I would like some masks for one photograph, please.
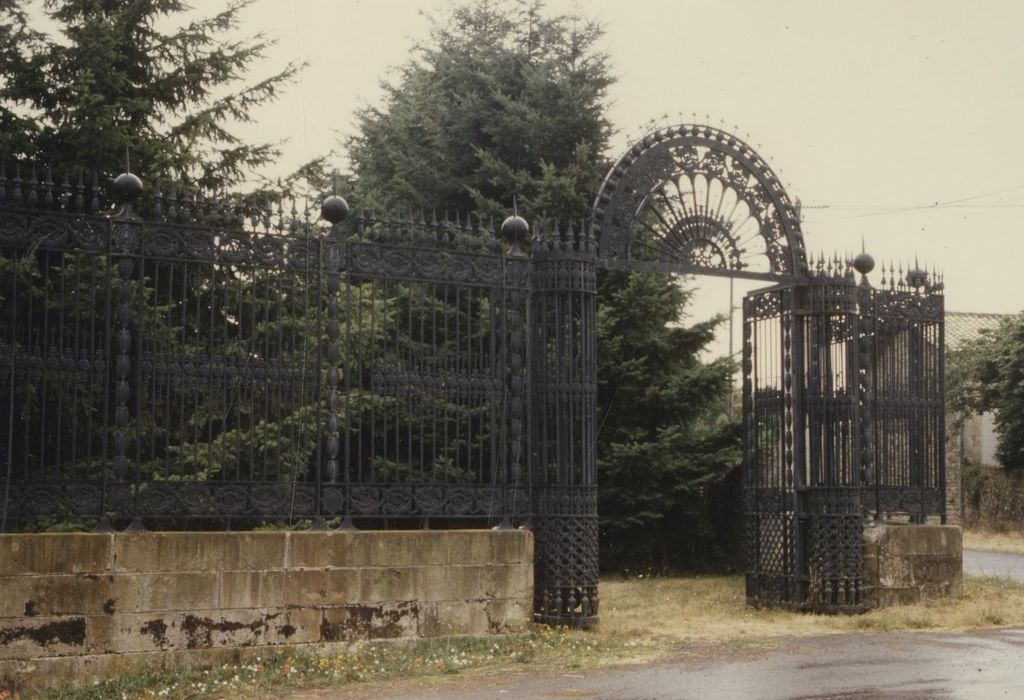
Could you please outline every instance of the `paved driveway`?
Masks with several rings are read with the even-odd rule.
[[[965,574],[997,576],[1003,576],[1024,582],[1024,555],[1012,554],[963,549],[963,565]]]

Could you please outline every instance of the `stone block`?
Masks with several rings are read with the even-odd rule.
[[[209,614],[199,613],[186,613],[181,619],[181,639],[184,649],[201,649],[223,647],[248,647],[267,643],[268,637],[279,635],[279,628],[287,623],[286,609],[249,609],[209,611]]]
[[[219,608],[219,581],[217,572],[179,572],[150,574],[136,573],[123,573],[112,576],[111,591],[112,605],[117,611],[132,612],[207,610]]]
[[[111,577],[105,574],[79,574],[75,575],[11,576],[0,577],[0,618],[47,616],[63,616],[77,614],[102,614],[109,611],[115,603],[111,591],[110,581]]]
[[[495,554],[494,539],[492,535],[500,533],[500,531],[476,530],[445,531],[440,545],[443,549],[443,555],[433,560],[437,563],[460,564],[488,563],[495,561]]]
[[[441,531],[379,531],[371,533],[359,533],[367,535],[367,548],[358,564],[365,565],[392,567],[414,566],[421,564],[429,564],[439,561]]]
[[[871,604],[880,606],[915,603],[925,599],[941,597],[960,597],[962,593],[962,535],[958,527],[938,525],[878,524],[865,529],[863,544],[866,599]]]
[[[113,535],[88,533],[38,533],[34,534],[0,534],[0,576],[52,574],[107,573],[110,567]]]
[[[532,564],[528,565],[510,563],[492,567],[494,578],[494,587],[485,591],[485,597],[508,598],[532,598],[534,581]],[[493,589],[493,596],[489,593]]]
[[[350,566],[355,553],[353,543],[358,540],[356,536],[364,533],[334,532],[325,533],[311,532],[289,533],[288,568],[317,568]]]
[[[358,601],[366,604],[381,602],[408,601],[416,600],[418,596],[417,584],[418,578],[417,567],[407,567],[392,566],[388,567],[364,567],[361,571],[361,587]]]
[[[284,572],[283,595],[285,605],[310,606],[356,603],[362,601],[363,578],[366,570],[352,569],[308,570],[291,570]]]
[[[286,605],[286,571],[263,571],[261,574],[260,594],[262,607],[282,607]]]
[[[960,557],[922,555],[906,557],[910,561],[912,581],[916,584],[925,584],[948,583],[956,579],[962,579],[962,561]]]
[[[533,561],[533,533],[526,530],[500,530],[493,532],[492,540],[494,549],[494,562],[499,563],[520,563]]]
[[[320,641],[323,616],[323,610],[316,608],[290,608],[282,610],[284,614],[269,621],[266,629],[265,640],[266,644],[285,644],[292,645],[299,644],[316,643]]]
[[[265,607],[263,592],[264,578],[265,571],[224,571],[215,573],[217,580],[217,595],[219,607],[227,609]],[[279,603],[275,603],[274,606],[282,605],[283,601]]]
[[[397,603],[357,604],[324,608],[321,626],[320,642],[331,642],[382,639],[392,639],[416,636],[419,626],[420,604],[415,602],[401,602]]]
[[[88,621],[87,645],[89,653],[97,654],[101,653],[118,654],[174,649],[182,647],[181,626],[183,614],[176,612],[135,612],[90,617]]]
[[[488,622],[488,631],[493,634],[508,633],[517,633],[523,631],[531,620],[532,616],[532,599],[496,599],[485,600],[485,612]]]
[[[270,571],[226,571],[217,573],[218,583],[218,599],[219,607],[227,609],[261,607],[265,608],[284,607],[287,603],[285,583],[287,572],[280,570]],[[296,575],[300,578],[306,571]],[[293,585],[297,582],[292,580]]]
[[[26,659],[34,657],[44,657],[74,655],[86,653],[87,620],[85,616],[56,616],[50,617],[12,618],[0,620],[0,650],[4,659]]]
[[[494,575],[491,566],[457,565],[429,566],[416,567],[415,572],[417,577],[416,592],[419,600],[430,601],[473,600],[483,597],[485,588],[494,589]]]
[[[432,637],[456,635],[472,635],[489,634],[490,624],[487,612],[487,603],[483,601],[439,601],[430,603],[424,603],[421,607],[420,614],[419,637]]]
[[[285,559],[286,532],[222,533],[190,532],[151,532],[147,533],[120,533],[115,535],[114,550],[115,573],[189,571],[206,572],[215,571],[280,569],[284,567]]]
[[[879,557],[879,570],[878,583],[883,587],[898,587],[912,583],[911,573],[912,571],[910,562],[906,558],[891,556]]]

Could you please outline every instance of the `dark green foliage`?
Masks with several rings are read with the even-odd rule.
[[[1002,320],[996,329],[982,331],[978,338],[968,341],[953,349],[947,363],[947,393],[951,409],[957,415],[965,415],[969,412],[994,412],[996,433],[999,439],[996,454],[1001,464],[1008,468],[1024,468],[1024,317],[1018,316]]]
[[[124,169],[125,148],[131,149],[133,170],[153,178],[160,175],[216,190],[239,182],[251,170],[271,162],[279,151],[274,143],[247,143],[232,133],[230,125],[253,120],[253,108],[276,98],[297,71],[293,64],[254,80],[249,76],[271,42],[262,33],[246,40],[224,39],[237,29],[240,14],[250,0],[233,0],[214,15],[183,21],[189,6],[180,0],[46,0],[44,7],[57,32],[56,36],[32,27],[20,0],[0,0],[0,155],[36,158],[60,172],[85,167],[109,178]]]
[[[517,197],[520,210],[534,216],[584,217],[602,172],[600,165],[611,129],[604,115],[604,95],[611,80],[604,55],[594,50],[602,28],[580,16],[546,16],[539,1],[483,2],[457,6],[443,22],[435,23],[428,43],[415,47],[413,59],[399,69],[397,82],[383,82],[386,97],[382,108],[365,107],[357,113],[359,134],[348,142],[356,182],[357,202],[386,206],[474,210],[497,218],[508,215]]]
[[[727,357],[705,364],[698,358],[722,319],[716,318],[689,326],[678,325],[689,293],[663,276],[643,273],[608,272],[601,281],[598,332],[599,422],[598,451],[604,548],[619,564],[665,570],[693,562],[684,555],[695,535],[690,528],[701,521],[707,490],[741,461],[738,424],[724,418],[734,364]]]

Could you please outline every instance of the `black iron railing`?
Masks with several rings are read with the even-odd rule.
[[[266,522],[307,522],[313,527],[533,527],[537,533],[538,612],[549,621],[586,625],[596,620],[597,544],[594,438],[595,245],[585,229],[541,224],[531,244],[501,238],[495,227],[475,217],[344,215],[345,204],[324,203],[325,222],[310,215],[309,207],[275,200],[209,200],[160,188],[140,200],[138,184],[119,179],[120,212],[103,216],[99,187],[0,175],[0,391],[8,409],[0,431],[0,521],[3,529],[73,524],[100,527],[248,527]]]

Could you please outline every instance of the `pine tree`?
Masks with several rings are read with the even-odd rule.
[[[724,416],[734,363],[727,357],[704,364],[699,355],[711,341],[721,316],[685,327],[680,316],[691,293],[661,274],[606,272],[599,290],[598,333],[599,425],[598,460],[602,547],[606,558],[621,565],[666,570],[692,564],[688,553],[696,536],[692,526],[707,519],[701,511],[702,496],[741,461],[737,424]]]
[[[0,155],[40,159],[58,172],[86,167],[107,178],[123,170],[126,149],[130,149],[133,169],[152,179],[159,175],[216,191],[236,183],[251,171],[272,161],[279,151],[276,143],[248,143],[232,132],[232,125],[252,120],[255,108],[277,97],[298,70],[292,63],[253,82],[248,78],[272,42],[263,33],[243,40],[223,39],[236,31],[242,11],[252,0],[234,0],[214,15],[186,21],[181,18],[191,8],[180,0],[46,0],[44,7],[59,36],[34,28],[20,0],[0,0]]]
[[[586,218],[604,172],[611,131],[604,98],[612,81],[606,56],[596,49],[603,28],[579,15],[549,16],[537,0],[482,2],[459,6],[434,23],[429,39],[416,47],[414,58],[399,68],[395,81],[384,83],[385,99],[381,108],[365,107],[358,112],[358,135],[347,143],[351,159],[355,203],[363,205],[479,211],[498,220],[509,213],[515,200],[525,217]],[[728,359],[706,364],[698,360],[719,319],[687,327],[679,325],[689,295],[670,276],[603,271],[599,279],[599,394],[598,477],[604,563],[665,567],[680,563],[679,548],[695,535],[683,526],[684,512],[696,496],[740,461],[737,425],[720,418],[732,371]]]
[[[435,22],[428,42],[414,47],[414,58],[400,69],[397,82],[383,82],[385,97],[383,108],[363,107],[357,114],[358,135],[348,141],[358,201],[374,200],[378,205],[473,210],[497,218],[508,214],[516,199],[521,210],[564,217],[584,217],[601,175],[601,162],[611,130],[602,105],[611,79],[605,56],[594,48],[603,30],[595,23],[576,15],[547,17],[539,0],[512,2],[478,2],[457,7],[443,21]]]

